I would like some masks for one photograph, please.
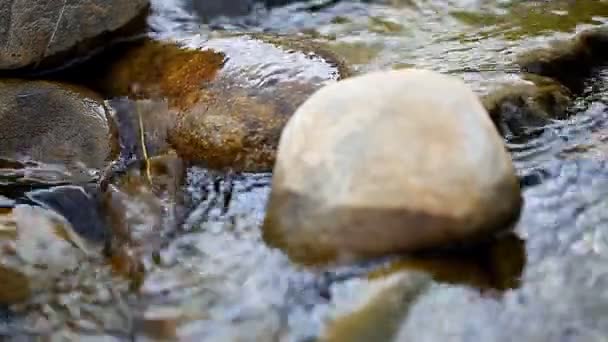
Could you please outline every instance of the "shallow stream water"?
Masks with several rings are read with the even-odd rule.
[[[608,72],[600,69],[592,76],[570,110],[569,119],[552,121],[548,126],[533,128],[529,139],[506,139],[524,187],[525,207],[513,237],[489,251],[457,260],[442,257],[420,260],[386,260],[336,269],[307,269],[292,264],[281,251],[269,249],[262,243],[259,229],[269,191],[271,174],[219,175],[195,166],[187,171],[186,192],[191,211],[177,234],[167,234],[156,251],[146,257],[146,273],[139,291],[132,293],[125,281],[93,262],[65,279],[69,284],[14,313],[8,309],[0,332],[9,340],[21,341],[45,334],[51,342],[77,338],[94,341],[152,340],[213,341],[359,341],[391,339],[392,331],[398,341],[604,341],[608,333],[608,109]],[[380,1],[300,2],[271,9],[257,7],[251,15],[239,17],[215,17],[203,22],[189,3],[172,0],[155,0],[150,23],[157,36],[192,41],[233,32],[261,32],[312,36],[345,59],[358,72],[413,66],[432,69],[464,78],[481,96],[503,84],[524,82],[514,61],[517,54],[547,45],[554,39],[566,39],[587,28],[602,25],[608,20],[608,2],[599,0],[558,1],[478,0],[392,0]],[[381,311],[373,305],[394,292],[416,293],[402,306]],[[412,271],[418,269],[436,276],[432,281]],[[358,316],[340,320],[360,308]]]

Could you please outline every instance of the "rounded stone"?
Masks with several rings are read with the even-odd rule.
[[[308,96],[328,82],[332,82],[347,75],[349,71],[337,58],[311,42],[305,40],[262,35],[241,35],[186,41],[179,44],[153,41],[146,41],[129,50],[105,73],[99,86],[107,96],[126,96],[149,99],[166,99],[170,110],[167,115],[174,115],[174,121],[169,129],[169,141],[182,158],[216,169],[232,169],[240,171],[269,171],[272,167],[281,131],[288,119]]]
[[[412,69],[367,74],[324,87],[302,104],[286,125],[280,140],[274,172],[272,188],[263,229],[264,240],[272,246],[283,248],[293,260],[305,263],[335,262],[470,243],[487,237],[510,226],[518,218],[522,201],[518,180],[503,141],[478,98],[461,80],[429,71]]]
[[[113,146],[111,130],[106,114],[106,109],[101,99],[94,93],[86,89],[65,84],[42,81],[0,80],[0,156],[17,159],[30,159],[43,162],[60,164],[71,167],[103,168],[111,158]]]
[[[62,0],[0,0],[0,69],[15,69],[30,66],[35,66],[49,58],[78,49],[82,50],[81,44],[89,40],[119,29],[125,26],[140,14],[148,5],[148,0],[134,0],[130,1],[112,0],[89,0],[73,2]]]

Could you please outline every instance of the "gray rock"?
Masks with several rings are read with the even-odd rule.
[[[298,0],[193,0],[191,5],[196,12],[204,19],[210,19],[219,16],[240,16],[249,14],[256,4],[262,4],[268,7],[273,7],[287,5]]]
[[[105,33],[114,31],[126,25],[146,8],[148,0],[133,0],[127,1],[113,0],[88,0],[84,1],[56,0],[0,0],[0,69],[14,69],[39,63],[48,57],[76,48],[78,44]]]
[[[58,163],[71,167],[103,168],[111,158],[112,147],[110,126],[107,119],[105,106],[95,94],[85,89],[64,84],[38,81],[2,80],[0,84],[0,150],[0,156],[17,159],[26,158],[51,163]]]

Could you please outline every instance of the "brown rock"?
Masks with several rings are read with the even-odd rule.
[[[486,95],[482,99],[484,106],[502,134],[509,134],[517,136],[526,134],[528,129],[536,129],[547,124],[553,119],[566,119],[568,115],[568,109],[574,98],[568,88],[550,78],[532,75],[525,75],[529,79],[529,83],[508,84]]]
[[[22,302],[28,299],[31,295],[30,290],[29,280],[27,276],[13,269],[4,267],[0,265],[0,303],[5,304],[12,304]]]
[[[608,42],[608,29],[601,27],[581,32],[574,39],[568,40],[554,41],[550,47],[546,48],[542,48],[527,52],[519,56],[517,62],[524,71],[556,79],[565,85],[574,92],[580,91],[584,80],[592,71],[596,67],[604,63],[608,60],[608,54],[605,47]]]
[[[249,171],[269,170],[272,166],[280,133],[288,118],[307,97],[326,82],[335,80],[348,73],[347,69],[328,53],[312,44],[297,40],[262,36],[235,36],[223,38],[216,38],[201,42],[191,42],[188,48],[172,44],[148,41],[130,50],[111,68],[101,87],[106,94],[113,96],[122,96],[126,95],[147,98],[166,98],[172,111],[180,112],[170,133],[170,142],[184,159],[203,163],[212,168],[230,168]]]
[[[427,71],[409,69],[400,71],[381,72],[349,79],[324,88],[313,95],[296,112],[283,131],[274,172],[272,190],[264,226],[264,238],[270,245],[283,248],[293,260],[307,263],[340,261],[470,243],[509,227],[518,217],[522,201],[518,181],[502,140],[476,95],[460,80]]]

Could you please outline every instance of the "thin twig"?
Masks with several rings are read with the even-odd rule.
[[[136,104],[136,110],[138,118],[139,126],[139,130],[140,142],[142,149],[143,157],[145,165],[146,172],[146,176],[150,184],[152,185],[152,178],[151,174],[150,165],[147,149],[145,138],[145,134],[143,121],[141,113],[139,109],[139,104]]]

